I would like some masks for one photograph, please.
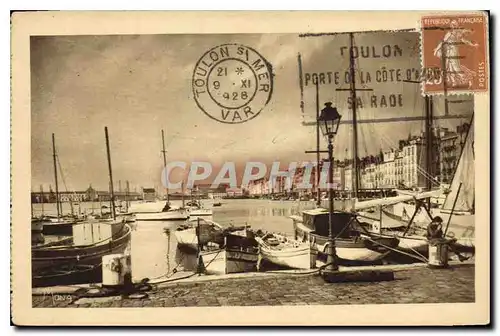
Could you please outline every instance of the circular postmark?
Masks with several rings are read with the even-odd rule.
[[[200,109],[209,117],[223,123],[243,123],[256,117],[268,103],[271,97],[273,88],[272,67],[258,52],[251,48],[240,44],[224,44],[208,50],[197,62],[193,73],[192,84],[195,101]]]

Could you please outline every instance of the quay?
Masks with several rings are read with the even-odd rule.
[[[226,306],[331,305],[366,304],[454,303],[470,303],[475,301],[475,267],[473,263],[452,263],[448,269],[433,269],[424,264],[376,266],[376,269],[394,270],[394,280],[377,282],[356,282],[328,284],[316,273],[278,271],[267,273],[246,273],[221,276],[188,276],[178,275],[179,280],[154,284],[140,295],[128,296],[119,295],[98,297],[89,297],[81,296],[82,288],[77,286],[44,288],[33,289],[32,304],[33,308],[99,308],[122,307],[193,307]],[[368,267],[350,268],[362,270]]]

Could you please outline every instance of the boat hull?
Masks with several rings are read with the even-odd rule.
[[[453,215],[448,229],[447,237],[456,239],[457,248],[460,250],[475,250],[474,231],[474,215]],[[415,222],[412,229],[420,235],[404,236],[402,232],[395,233],[400,241],[400,247],[405,249],[405,245],[416,251],[425,255],[428,253],[427,242],[423,236],[425,233],[425,226],[430,222],[430,218],[425,222]],[[408,226],[407,214],[411,216],[415,209],[414,205],[408,204],[399,205],[398,203],[391,211],[387,210],[382,210],[383,219],[382,222],[384,226],[386,221],[398,221]],[[438,209],[432,209],[432,216],[440,216],[446,224],[450,215],[444,214]],[[430,217],[426,214],[424,215],[420,213],[420,218]],[[397,214],[398,211],[402,213]]]
[[[457,231],[474,231],[475,223],[475,214],[463,214],[454,212],[450,220],[450,212],[445,210],[437,209],[431,209],[430,211],[433,217],[440,216],[445,224],[449,219],[450,221],[449,229]],[[383,214],[388,217],[406,223],[410,220],[416,209],[415,204],[399,203],[394,205],[389,209],[384,209]],[[426,211],[422,209],[415,215],[414,224],[426,226],[432,221]]]
[[[85,265],[77,266],[73,269],[63,270],[55,274],[48,274],[41,276],[36,276],[32,277],[32,287],[44,287],[64,285],[72,285],[90,283],[100,283],[102,280],[102,270],[100,264]]]
[[[189,215],[190,217],[197,216],[195,217],[201,216],[199,217],[208,216],[212,216],[213,214],[213,210],[211,209],[192,209],[194,210],[189,210]]]
[[[158,212],[154,212],[136,213],[135,215],[136,221],[158,221],[181,220],[185,220],[189,218],[189,213],[184,210],[180,211],[174,211]]]
[[[316,267],[316,262],[318,253],[316,249],[306,246],[302,248],[296,248],[288,250],[279,251],[270,249],[262,245],[260,247],[260,252],[263,259],[276,265],[288,268],[299,269],[311,269]]]
[[[174,234],[176,238],[178,247],[179,246],[184,247],[196,250],[198,249],[198,239],[196,233],[196,229],[194,228],[190,228],[192,229],[181,230],[175,231]]]
[[[164,201],[141,201],[139,202],[135,202],[131,203],[129,210],[129,212],[134,213],[156,213],[161,212],[164,207],[166,202]]]
[[[335,238],[335,246],[338,257],[342,260],[344,264],[349,265],[351,261],[377,261],[381,259],[386,251],[380,250],[380,246],[392,246],[397,245],[398,241],[393,237],[375,236],[368,239],[361,237],[355,237],[351,239],[341,238]],[[294,222],[295,233],[298,240],[305,241],[310,241],[321,254],[326,254],[328,242],[329,237],[318,235],[309,230],[299,223],[295,221]]]
[[[128,225],[124,225],[123,229],[115,238],[103,241],[99,243],[83,246],[60,246],[32,248],[32,286],[45,286],[57,284],[66,284],[67,282],[82,281],[79,283],[85,283],[88,279],[83,275],[95,275],[95,267],[99,269],[104,255],[119,253],[123,253],[129,245],[131,234],[131,229]],[[80,273],[81,279],[78,278]]]
[[[200,253],[204,266],[206,274],[215,275],[221,275],[225,274],[249,272],[256,271],[258,259],[258,252],[252,252],[228,249],[220,249],[222,250],[204,251]]]

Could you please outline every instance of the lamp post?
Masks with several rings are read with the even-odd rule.
[[[325,108],[321,110],[321,114],[317,120],[323,134],[328,140],[328,150],[329,170],[328,174],[329,208],[329,230],[327,264],[323,272],[325,273],[338,271],[337,259],[335,247],[333,224],[334,198],[333,197],[333,139],[337,133],[340,122],[341,116],[335,107],[331,107],[333,103],[329,102],[325,104]]]

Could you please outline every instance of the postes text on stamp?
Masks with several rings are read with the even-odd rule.
[[[209,117],[220,122],[233,124],[246,122],[256,117],[268,103],[271,99],[273,86],[272,67],[258,52],[251,48],[240,44],[225,44],[213,48],[206,52],[198,61],[194,69],[192,83],[194,98],[199,108]]]
[[[487,61],[487,17],[482,15],[456,14],[458,15],[448,15],[426,16],[421,18],[422,40],[422,61],[424,70],[428,73],[432,72],[434,76],[427,77],[423,84],[423,94],[464,93],[484,92],[488,90],[489,71]]]

